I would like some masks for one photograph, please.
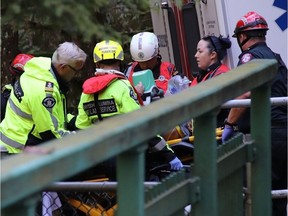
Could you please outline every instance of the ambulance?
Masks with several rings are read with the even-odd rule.
[[[287,52],[288,48],[287,41],[287,0],[220,0],[185,0],[181,1],[177,0],[150,0],[150,4],[153,29],[159,40],[160,52],[164,61],[168,61],[174,63],[179,71],[181,71],[191,80],[198,70],[194,54],[195,56],[198,41],[205,35],[225,36],[229,36],[232,42],[232,46],[228,51],[227,57],[224,61],[231,69],[237,67],[238,57],[241,52],[236,39],[232,37],[237,22],[245,14],[250,11],[255,11],[264,17],[268,23],[269,29],[266,36],[268,46],[275,52],[280,54],[287,66]]]

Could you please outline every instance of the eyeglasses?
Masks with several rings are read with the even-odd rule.
[[[73,67],[68,64],[66,65],[72,70],[77,73],[80,73],[82,69],[77,69]]]

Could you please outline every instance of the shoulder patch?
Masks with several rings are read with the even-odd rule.
[[[243,55],[240,60],[241,63],[246,63],[252,60],[253,59],[253,55],[249,53],[247,53]]]
[[[160,75],[158,78],[159,81],[165,81],[166,78],[164,77],[166,76]]]
[[[48,92],[53,92],[54,83],[50,82],[46,82],[45,87],[45,91]]]
[[[44,98],[42,102],[42,105],[47,108],[53,108],[55,106],[56,102],[55,98],[52,97],[52,96],[48,96]]]
[[[138,101],[137,96],[137,95],[134,90],[130,87],[129,86],[130,92],[130,97],[132,98],[136,101]]]

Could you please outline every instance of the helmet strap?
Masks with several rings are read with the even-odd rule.
[[[13,68],[10,64],[9,69],[9,70],[11,73],[12,74],[15,76],[19,76],[24,72],[20,70],[14,67]]]
[[[239,37],[237,35],[237,42],[241,50],[241,52],[243,52],[243,48],[242,47],[252,38],[250,36],[246,35],[247,36],[246,39],[243,40],[241,44]]]

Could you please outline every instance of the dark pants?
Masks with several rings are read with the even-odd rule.
[[[288,189],[287,188],[287,127],[272,127],[271,133],[272,143],[272,153],[271,151],[272,157],[272,190]],[[287,198],[284,198],[280,199],[273,199],[272,204],[273,216],[286,216],[287,214],[286,215]]]

